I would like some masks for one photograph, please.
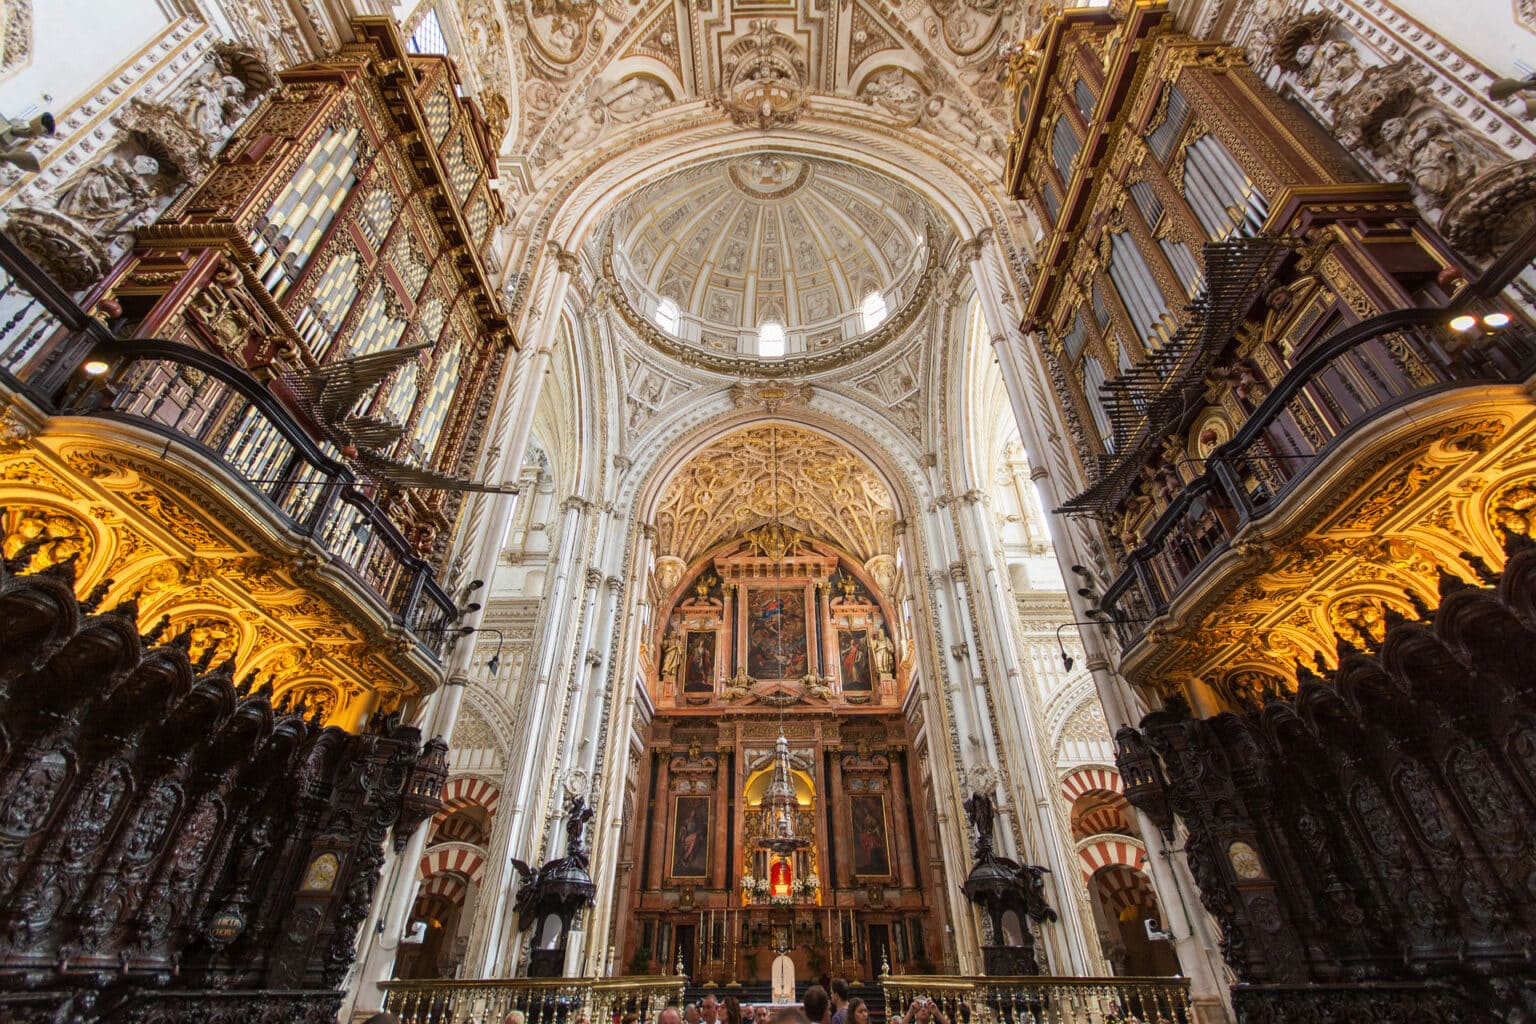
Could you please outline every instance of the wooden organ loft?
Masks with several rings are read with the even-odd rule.
[[[24,441],[0,454],[3,555],[31,571],[70,558],[81,595],[135,603],[147,635],[181,638],[199,663],[233,662],[240,674],[272,687],[274,703],[356,731],[378,713],[402,710],[441,683],[444,651],[457,610],[439,575],[500,373],[514,340],[483,257],[505,213],[492,181],[493,151],[481,113],[460,93],[454,66],[444,57],[409,54],[387,18],[360,18],[352,41],[327,61],[288,69],[226,144],[206,178],[175,200],[80,307],[11,245],[0,240],[0,259],[13,284],[0,300],[7,319],[0,378],[24,427]]]
[[[440,565],[455,510],[455,496],[409,470],[463,477],[472,469],[495,380],[513,339],[483,255],[506,214],[493,184],[494,150],[483,116],[472,101],[460,98],[456,70],[444,56],[408,54],[391,20],[363,17],[355,22],[356,38],[334,60],[284,70],[278,87],[233,135],[207,179],[172,205],[94,294],[95,302],[122,336],[172,341],[209,352],[257,376],[338,456],[356,460],[368,489],[419,554]],[[310,391],[332,365],[392,351],[401,355],[385,367],[352,372],[373,375],[351,408],[333,408]],[[260,475],[278,468],[260,436],[253,436],[240,458]]]
[[[1167,4],[1136,0],[1106,9],[1064,11],[1009,58],[1016,117],[1007,184],[1038,215],[1044,234],[1022,326],[1052,374],[1087,485],[1058,510],[1092,522],[1110,559],[1098,610],[1106,639],[1118,642],[1117,670],[1158,710],[1116,737],[1127,796],[1172,845],[1177,835],[1205,906],[1219,925],[1239,1020],[1309,1023],[1326,1020],[1500,1019],[1531,1002],[1530,765],[1517,763],[1528,742],[1531,533],[1536,471],[1536,334],[1507,289],[1536,256],[1535,230],[1478,268],[1451,248],[1413,205],[1408,185],[1372,181],[1314,120],[1261,83],[1239,50],[1175,32]],[[1377,67],[1335,112],[1339,128],[1367,148],[1402,126],[1410,98]],[[1328,31],[1322,14],[1316,32],[1276,38],[1270,59],[1285,63]]]

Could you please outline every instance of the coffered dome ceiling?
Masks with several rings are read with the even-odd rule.
[[[721,369],[740,371],[741,358],[757,363],[759,327],[771,322],[784,328],[788,349],[785,362],[797,371],[875,347],[902,329],[926,293],[930,266],[930,233],[939,222],[937,214],[909,188],[874,171],[827,159],[767,150],[750,155],[714,160],[679,170],[637,191],[620,204],[610,222],[606,269],[620,287],[626,312],[641,332],[664,348],[690,348]],[[871,316],[863,307],[872,294],[884,311]],[[676,315],[663,307],[664,299],[676,304]]]

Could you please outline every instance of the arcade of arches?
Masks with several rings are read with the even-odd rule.
[[[4,0],[0,81],[0,529],[0,1017],[33,1020],[225,1019],[493,1021],[518,1008],[547,1024],[727,990],[766,1002],[773,976],[849,978],[883,1020],[927,993],[1008,1024],[1048,1010],[1064,1021],[1526,1020],[1534,1010],[1536,703],[1536,332],[1536,19],[1523,3],[1474,3],[1451,20],[1430,0],[544,0]]]

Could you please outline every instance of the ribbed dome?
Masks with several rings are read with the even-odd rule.
[[[791,353],[830,349],[879,326],[861,315],[861,306],[873,292],[893,315],[914,291],[926,265],[929,209],[914,193],[892,179],[853,165],[767,150],[754,155],[716,160],[670,174],[629,197],[615,213],[611,268],[634,308],[671,336],[723,353],[756,351],[746,344],[765,322],[784,327]],[[662,305],[664,299],[676,304],[676,327]]]

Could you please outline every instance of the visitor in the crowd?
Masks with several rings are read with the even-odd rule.
[[[718,1024],[720,1017],[719,1006],[713,994],[707,994],[702,1001],[700,1013],[701,1024]]]
[[[850,992],[848,983],[844,978],[832,978],[829,991],[831,999],[832,1015],[831,1020],[832,1024],[846,1024],[847,1008],[849,1004]]]
[[[846,1019],[849,1024],[870,1024],[870,1016],[868,1008],[862,998],[853,998],[848,1001]]]
[[[722,1024],[742,1024],[742,1010],[739,1000],[734,996],[729,995],[724,998]]]
[[[768,1005],[764,1004],[760,1004],[753,1007],[753,1012],[752,1016],[753,1024],[768,1024],[770,1016],[770,1009]]]
[[[906,1024],[948,1024],[940,1006],[927,996],[918,996],[908,1006],[901,1020]]]
[[[686,1007],[684,1014],[684,1021],[688,1024],[700,1024],[700,1010],[697,1004],[690,1003]]]
[[[802,1007],[805,1014],[811,1024],[830,1024],[830,1009],[828,996],[826,990],[819,985],[815,985],[808,988],[803,997]]]
[[[772,1016],[770,1024],[814,1024],[800,1008],[792,1006],[780,1007]]]
[[[501,1024],[524,1024],[525,1016],[522,1010],[513,1009],[505,1015]]]
[[[676,1007],[669,1006],[662,1009],[657,1018],[657,1024],[682,1024],[682,1019]]]

